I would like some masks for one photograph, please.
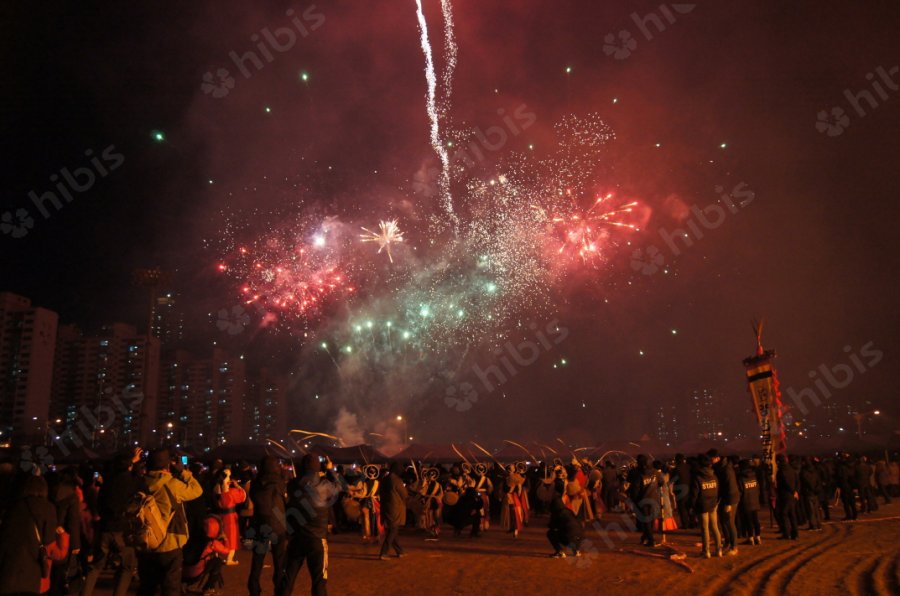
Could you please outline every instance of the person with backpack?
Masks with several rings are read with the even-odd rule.
[[[138,572],[140,580],[138,596],[152,596],[160,587],[164,596],[181,595],[181,586],[183,555],[182,550],[188,539],[188,526],[182,503],[200,497],[203,492],[201,485],[178,460],[171,460],[169,449],[161,448],[153,451],[148,459],[148,472],[144,479],[146,494],[151,495],[165,530],[164,537],[157,546],[150,545],[140,550],[138,557]]]

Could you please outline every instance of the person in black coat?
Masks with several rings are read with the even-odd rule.
[[[0,526],[0,594],[41,593],[44,573],[40,556],[41,546],[45,547],[48,557],[53,561],[62,561],[67,554],[66,545],[61,544],[60,537],[65,535],[63,528],[58,526],[55,506],[49,501],[47,483],[43,477],[29,475],[24,480],[21,495],[7,508]]]
[[[483,501],[474,487],[467,487],[463,493],[454,509],[452,521],[456,536],[460,536],[463,529],[467,526],[471,526],[470,537],[480,537],[480,526],[484,508]]]
[[[267,455],[260,461],[256,478],[250,484],[249,497],[253,505],[253,513],[248,534],[253,536],[253,552],[250,572],[247,585],[250,596],[259,596],[261,592],[260,580],[267,551],[272,553],[273,582],[276,587],[280,584],[284,566],[284,557],[287,547],[287,528],[285,522],[286,500],[286,488],[281,467],[277,459]]]
[[[672,485],[675,491],[677,508],[679,516],[679,527],[686,529],[695,527],[694,518],[691,504],[690,494],[693,483],[692,473],[690,464],[682,453],[675,455],[675,464],[671,480]]]
[[[836,484],[840,494],[845,516],[844,520],[855,520],[858,516],[856,501],[854,481],[855,471],[849,455],[845,454],[840,461],[836,463]]]
[[[381,505],[381,516],[385,526],[385,537],[379,556],[380,560],[386,560],[389,548],[393,548],[398,558],[406,555],[397,540],[399,529],[405,524],[406,504],[409,495],[402,479],[404,471],[403,465],[396,461],[391,464],[390,470],[387,475],[382,479],[379,490]]]
[[[112,462],[108,481],[103,484],[98,496],[98,535],[94,549],[94,556],[82,590],[82,596],[91,596],[98,578],[105,566],[110,554],[115,554],[121,562],[115,573],[114,586],[114,596],[125,596],[134,575],[137,560],[134,548],[125,542],[125,531],[128,530],[126,519],[126,510],[135,495],[142,486],[140,479],[132,473],[133,464],[140,459],[142,449],[135,449],[133,454],[119,456]]]
[[[819,507],[819,495],[822,489],[819,473],[809,458],[803,458],[800,474],[800,494],[806,518],[809,523],[809,530],[814,531],[822,531],[821,518]]]
[[[776,461],[777,468],[776,479],[776,494],[777,508],[781,515],[782,521],[782,539],[797,540],[799,535],[796,506],[798,498],[799,480],[797,472],[783,454],[778,454]]]
[[[740,494],[735,471],[731,461],[726,457],[720,457],[717,449],[712,449],[706,453],[712,462],[719,482],[719,509],[718,513],[724,544],[723,549],[730,555],[737,554],[736,544],[737,540],[737,532],[735,521],[737,510],[737,506],[740,500]]]
[[[549,508],[550,516],[547,537],[554,549],[553,558],[566,558],[565,548],[570,548],[575,557],[581,556],[580,547],[583,540],[583,527],[573,512],[564,505],[560,496],[556,493],[551,500]]]
[[[722,557],[722,541],[718,523],[719,484],[718,479],[713,470],[710,458],[706,455],[701,455],[698,459],[699,468],[693,476],[692,499],[694,503],[694,509],[700,518],[703,546],[702,557],[711,558],[711,549],[715,549],[717,556]],[[715,539],[715,544],[710,544],[711,533]]]
[[[746,544],[761,545],[761,528],[758,516],[760,508],[760,489],[756,473],[748,460],[742,460],[739,465],[738,483],[741,495],[739,506],[743,526],[749,537]]]
[[[653,521],[659,517],[661,509],[659,487],[662,480],[661,473],[653,467],[648,455],[640,454],[637,459],[637,466],[631,473],[630,495],[632,500],[638,528],[642,533],[641,544],[653,547],[657,544],[653,535]]]
[[[331,461],[326,457],[322,463],[315,455],[308,453],[302,457],[299,471],[300,475],[292,480],[288,487],[288,500],[286,513],[287,532],[290,536],[285,557],[285,565],[281,580],[275,591],[275,596],[291,596],[298,571],[306,562],[311,579],[311,595],[316,596],[325,596],[327,592],[328,566],[328,553],[327,530],[330,510],[339,497],[340,493],[347,490],[346,480],[337,473]]]

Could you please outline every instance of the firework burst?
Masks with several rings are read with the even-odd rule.
[[[400,230],[396,219],[387,221],[383,220],[379,222],[379,232],[374,232],[364,227],[360,228],[367,233],[359,235],[363,242],[376,242],[379,246],[378,254],[384,250],[387,254],[391,263],[393,263],[391,248],[392,244],[403,242],[403,234]]]

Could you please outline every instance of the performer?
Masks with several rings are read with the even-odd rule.
[[[226,538],[225,542],[229,550],[225,565],[237,565],[238,561],[234,557],[240,541],[238,522],[238,515],[235,507],[246,500],[246,493],[237,483],[233,483],[231,479],[231,469],[226,467],[220,475],[220,480],[215,486],[216,504],[222,519],[223,530]]]
[[[419,498],[423,500],[423,505],[419,525],[429,533],[425,541],[437,541],[440,531],[443,491],[439,481],[439,471],[435,468],[429,468],[424,470],[422,474],[423,478],[422,484],[419,490]]]
[[[380,517],[379,478],[380,471],[377,465],[369,464],[364,467],[364,475],[355,486],[350,488],[350,494],[359,501],[361,510],[361,526],[362,540],[367,543],[373,540],[377,542],[378,537],[383,533],[382,523]]]
[[[481,530],[486,531],[490,525],[490,496],[493,491],[493,485],[487,474],[487,465],[478,462],[474,467],[475,477],[475,489],[477,493],[482,500],[483,504],[481,522]]]
[[[525,504],[526,494],[524,490],[524,479],[516,470],[515,466],[511,465],[507,468],[508,475],[505,481],[504,491],[505,493],[504,502],[504,506],[501,512],[501,527],[505,530],[514,534],[514,538],[517,538],[524,526]]]
[[[516,471],[522,479],[521,492],[521,498],[523,513],[523,525],[528,526],[530,519],[530,512],[531,510],[529,497],[530,485],[527,475],[528,467],[525,462],[516,462]]]
[[[581,557],[580,545],[583,539],[583,528],[570,509],[564,505],[559,495],[553,497],[550,506],[550,520],[547,536],[555,552],[549,556],[553,558],[566,558],[565,548],[571,548],[573,556]]]

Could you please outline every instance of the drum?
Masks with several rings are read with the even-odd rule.
[[[448,506],[455,506],[459,499],[459,493],[454,491],[445,491],[443,497],[443,503]]]
[[[361,506],[359,501],[350,497],[345,497],[342,501],[343,510],[348,520],[352,522],[359,522],[361,515]]]

